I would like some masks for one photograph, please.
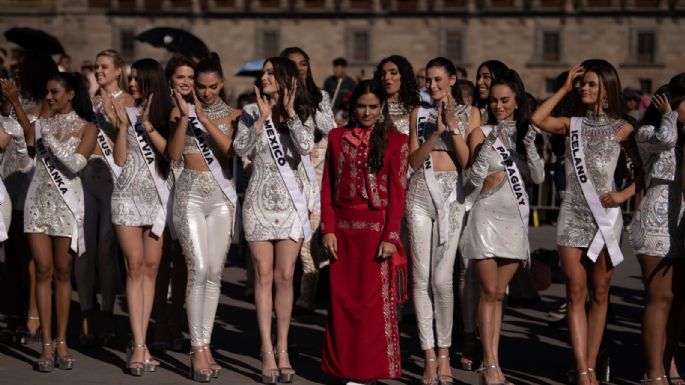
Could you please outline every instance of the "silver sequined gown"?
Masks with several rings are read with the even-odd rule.
[[[114,225],[133,226],[152,226],[158,213],[162,206],[151,174],[140,150],[134,128],[129,125],[127,133],[127,155],[125,163],[118,178],[115,183],[112,195],[112,221]]]
[[[590,114],[582,118],[582,125],[581,134],[587,172],[599,197],[608,192],[614,190],[614,175],[621,149],[620,140],[617,134],[624,124],[622,120],[609,119],[606,115],[594,116]],[[570,142],[567,136],[566,141],[567,161],[565,165],[567,186],[565,195],[560,207],[557,229],[557,245],[564,247],[588,248],[598,229],[591,211],[584,196],[569,154],[570,150]],[[623,223],[621,215],[613,226],[616,239],[620,239]]]
[[[641,201],[640,206],[635,212],[630,226],[629,239],[636,254],[663,257],[683,257],[683,214],[685,206],[683,200],[681,184],[681,166],[682,152],[681,147],[678,143],[677,112],[673,111],[663,115],[660,126],[656,127],[650,125],[642,126],[637,131],[636,139],[640,156],[644,167],[646,192]]]
[[[388,101],[388,111],[397,131],[406,135],[409,135],[410,115],[410,111],[407,110],[401,102],[394,102]]]
[[[24,163],[23,156],[19,155],[17,151],[17,144],[15,140],[11,140],[4,152],[4,155],[0,164],[0,174],[3,179],[12,203],[12,210],[24,212],[23,211],[27,193],[31,178],[31,170],[27,172]],[[15,118],[4,118],[3,124],[14,124],[19,125]],[[29,114],[28,118],[32,124],[38,117]],[[31,158],[31,169],[35,166],[35,159]]]
[[[246,241],[254,241],[288,239],[293,225],[299,228],[299,238],[303,237],[302,223],[270,151],[266,131],[262,128],[258,134],[254,125],[259,116],[259,109],[256,103],[244,106],[234,142],[234,151],[238,156],[247,157],[252,161],[252,172],[245,196],[243,208],[243,223]],[[313,124],[310,119],[304,123],[295,117],[280,135],[280,141],[286,152],[289,167],[293,170],[297,183],[311,207],[313,195],[319,193],[316,186],[310,186],[304,166],[301,161],[301,155],[310,154],[314,145]]]
[[[37,159],[35,171],[28,190],[24,210],[24,233],[40,233],[52,236],[72,237],[75,224],[75,217],[65,202],[60,192],[49,175],[45,164]],[[80,144],[82,135],[86,122],[78,116],[75,111],[65,114],[59,114],[52,118],[40,119],[42,135],[51,134],[70,152],[74,153]],[[65,177],[65,182],[73,192],[83,213],[83,191],[80,177],[58,164],[59,169]],[[82,221],[83,217],[77,220]]]

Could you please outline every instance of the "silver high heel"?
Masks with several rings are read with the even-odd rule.
[[[190,370],[189,377],[193,380],[198,382],[205,383],[210,382],[211,378],[212,378],[213,372],[210,368],[200,368],[198,369],[194,368],[192,357],[195,354],[205,351],[205,348],[202,348],[195,351],[190,351],[189,355],[191,356],[190,363]]]
[[[262,384],[273,384],[277,383],[280,376],[280,371],[277,367],[272,369],[262,369]],[[262,359],[267,356],[270,355],[275,355],[273,351],[262,351],[260,355]],[[264,365],[263,359],[262,363],[263,367]]]
[[[212,361],[209,364],[212,371],[212,378],[215,379],[219,379],[222,368],[212,357]],[[209,345],[205,345],[205,350],[209,352],[210,347]]]
[[[295,373],[292,367],[278,367],[278,379],[277,379],[279,383],[292,383]],[[287,348],[279,351],[274,355],[277,361],[280,354],[288,354]],[[288,371],[291,373],[284,373]]]
[[[475,371],[480,374],[479,379],[479,384],[482,385],[506,385],[506,382],[502,382],[493,384],[487,384],[487,382],[485,378],[485,372],[488,370],[492,369],[496,369],[499,367],[495,364],[489,365],[482,364],[484,365],[480,368]]]
[[[52,372],[54,368],[54,351],[52,351],[53,356],[49,358],[39,358],[37,361],[37,368],[39,372],[46,373]],[[52,343],[45,343],[47,344],[43,344],[43,346],[49,347],[49,350],[52,350]]]
[[[72,355],[68,354],[64,356],[60,356],[55,349],[55,352],[53,353],[54,361],[54,366],[59,369],[65,370],[69,370],[73,369],[75,361],[74,357]],[[63,344],[66,345],[66,342],[63,340],[54,340],[57,345]]]
[[[144,371],[147,372],[155,372],[159,363],[159,361],[155,358],[156,357],[150,356],[151,357],[143,362],[144,366]],[[145,350],[148,351],[147,347],[144,345]],[[154,364],[156,360],[157,364]]]
[[[145,363],[140,361],[132,361],[133,350],[137,348],[145,348],[145,345],[131,345],[127,347],[126,356],[126,369],[130,375],[138,377],[143,376],[145,367]]]
[[[457,381],[456,380],[453,376],[449,375],[442,374],[438,374],[438,385],[449,385],[453,384]],[[447,355],[440,355],[439,354],[438,359],[446,359],[451,370],[450,357]]]
[[[665,381],[668,385],[668,377],[665,375],[660,377],[650,378],[649,379],[646,373],[641,381],[640,379],[640,384],[643,385],[649,385],[654,384],[661,383]]]

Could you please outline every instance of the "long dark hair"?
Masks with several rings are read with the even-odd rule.
[[[655,95],[660,94],[667,97],[672,110],[675,111],[678,107],[685,99],[685,87],[675,84],[668,84],[660,87],[656,90]],[[646,125],[650,125],[654,127],[660,127],[662,114],[652,102],[646,110],[640,123],[640,126]],[[681,135],[679,129],[679,135]]]
[[[83,119],[91,123],[94,121],[93,108],[84,77],[78,72],[57,72],[51,76],[48,80],[54,80],[59,82],[64,88],[66,92],[74,91],[74,96],[71,102],[72,109]]]
[[[349,107],[349,115],[350,119],[348,123],[348,128],[353,128],[357,125],[354,119],[356,106],[358,99],[363,95],[370,93],[375,95],[383,106],[381,114],[382,121],[379,119],[373,127],[370,140],[372,145],[367,158],[367,166],[372,173],[376,173],[382,168],[384,161],[384,154],[387,148],[388,140],[388,132],[395,129],[388,112],[387,96],[383,87],[380,83],[375,80],[362,80],[355,88],[350,98]]]
[[[378,83],[382,85],[382,68],[387,63],[392,63],[396,65],[400,74],[401,82],[400,81],[399,99],[406,111],[410,111],[421,103],[417,84],[413,68],[409,61],[404,57],[399,55],[392,55],[383,59],[382,59],[376,67],[374,74],[374,78]]]
[[[480,69],[484,67],[487,68],[491,75],[493,81],[500,77],[505,70],[509,69],[509,67],[501,61],[492,59],[494,60],[488,60],[480,64],[477,68],[477,72],[476,76],[478,81]],[[489,99],[481,99],[478,96],[478,107],[481,108],[485,107],[489,111]]]
[[[306,121],[309,117],[313,116],[317,107],[314,103],[311,96],[305,87],[295,64],[291,60],[278,57],[271,57],[264,62],[271,63],[273,67],[273,72],[275,80],[279,88],[279,107],[281,116],[287,116],[287,112],[284,105],[284,91],[292,87],[292,78],[299,82],[296,92],[294,105],[296,113],[302,122]]]
[[[514,92],[517,105],[514,114],[514,119],[516,122],[517,131],[516,146],[516,151],[526,159],[526,153],[523,140],[527,132],[530,121],[531,109],[529,106],[529,99],[519,75],[514,69],[508,69],[498,74],[500,75],[491,82],[491,89],[497,85],[504,85],[508,87]],[[488,124],[498,124],[493,114],[489,114]]]
[[[585,68],[585,73],[590,72],[597,74],[599,81],[600,90],[603,90],[609,108],[603,109],[607,116],[616,119],[621,119],[625,114],[625,107],[622,90],[619,77],[614,67],[608,61],[601,59],[587,59],[581,65]],[[589,106],[581,106],[581,112],[586,112]],[[603,100],[598,100],[597,103],[603,103]]]
[[[308,69],[306,78],[301,80],[304,82],[305,86],[311,97],[313,103],[318,107],[320,104],[323,97],[321,91],[315,82],[312,74],[310,57],[305,51],[298,47],[289,47],[280,52],[279,57],[286,59],[292,54],[301,54],[304,58],[307,64]],[[333,95],[328,95],[331,97]]]
[[[51,79],[55,74],[59,73],[58,66],[48,54],[42,52],[32,51],[26,51],[21,60],[18,67],[19,74],[18,85],[21,91],[24,95],[37,100],[44,100],[46,95],[46,87],[47,81]]]
[[[145,58],[137,61],[132,64],[131,68],[136,70],[137,74],[137,83],[141,98],[137,103],[144,103],[148,98],[150,94],[153,94],[149,115],[150,121],[161,136],[168,140],[169,136],[169,117],[173,107],[173,102],[168,91],[168,84],[162,66],[155,59]],[[169,164],[165,157],[152,146],[157,156],[158,161],[157,166],[159,171],[166,177],[169,170]]]
[[[220,59],[216,52],[210,52],[202,58],[200,60],[197,64],[197,66],[195,69],[196,76],[202,73],[207,74],[212,73],[216,73],[222,82],[224,79],[223,72]],[[219,97],[223,100],[225,100],[225,92],[223,88],[219,91]]]
[[[456,68],[452,61],[444,57],[437,57],[431,60],[425,65],[426,71],[426,75],[429,68],[439,67],[444,69],[448,76],[457,76]],[[464,104],[460,88],[456,82],[451,88],[451,94],[458,104]]]

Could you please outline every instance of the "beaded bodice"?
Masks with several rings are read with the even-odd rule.
[[[397,131],[407,135],[409,134],[409,123],[410,111],[407,110],[402,102],[388,101],[388,112],[395,125]]]
[[[219,99],[218,101],[210,105],[203,105],[202,108],[205,114],[210,121],[215,121],[226,118],[233,112],[233,108],[227,105],[223,100]],[[193,136],[186,132],[184,149],[183,154],[200,154],[200,151],[196,144]],[[230,124],[227,123],[223,123],[216,126],[224,133],[227,133],[230,128]],[[212,142],[210,139],[210,146]]]

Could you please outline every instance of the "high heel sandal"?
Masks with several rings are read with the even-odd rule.
[[[292,383],[295,373],[294,369],[291,367],[277,367],[279,373],[278,378],[278,383]],[[274,354],[276,360],[282,354],[288,354],[287,349],[283,349]]]
[[[39,358],[37,361],[37,369],[39,372],[48,373],[53,371],[54,367],[54,352],[52,349],[52,343],[46,343],[42,345],[49,348],[50,351],[52,351],[52,356],[49,358]]]
[[[132,361],[132,357],[134,349],[139,348],[145,348],[145,345],[139,344],[141,345],[131,345],[127,347],[126,356],[126,368],[130,375],[138,377],[143,376],[144,372],[145,363],[142,361]]]
[[[581,372],[577,372],[576,375],[577,378],[583,376],[587,376],[589,379],[591,385],[592,382],[594,370],[594,369],[589,368],[585,371]]]
[[[160,364],[159,360],[152,356],[149,356],[151,357],[143,362],[144,366],[144,371],[147,372],[155,372],[157,368]],[[144,347],[147,352],[148,350],[146,346],[145,345]]]
[[[267,370],[262,369],[262,384],[273,384],[277,383],[280,376],[280,371],[277,367],[272,369],[265,369]],[[269,355],[273,355],[275,360],[275,355],[273,351],[262,351],[259,357],[263,358]]]
[[[437,379],[438,379],[438,385],[449,385],[453,384],[457,381],[456,380],[451,374],[449,375],[443,374],[438,374]],[[451,371],[450,358],[448,355],[440,355],[439,354],[438,359],[446,359],[450,368],[450,373]],[[438,368],[438,373],[439,373],[439,366]]]
[[[212,371],[212,378],[215,379],[219,379],[222,368],[212,357],[211,361],[209,362],[210,368]],[[209,345],[205,345],[205,350],[210,351],[209,349],[210,349]]]
[[[482,385],[507,385],[507,382],[501,382],[493,384],[488,384],[486,379],[485,378],[485,374],[488,370],[492,369],[496,369],[499,367],[495,364],[487,365],[484,364],[481,368],[477,369],[476,372],[479,373],[479,384]]]
[[[212,377],[213,373],[212,369],[208,368],[203,368],[195,369],[193,363],[192,356],[199,353],[204,352],[206,348],[202,348],[195,351],[190,351],[189,355],[191,356],[190,365],[190,370],[189,377],[193,380],[197,382],[205,383],[210,382]]]
[[[439,377],[435,376],[434,377],[426,378],[422,378],[422,385],[438,385],[438,378]],[[429,362],[436,362],[436,358],[426,358],[425,360],[424,367],[424,371],[427,364]]]
[[[65,370],[69,370],[73,369],[75,361],[74,357],[72,355],[68,354],[64,356],[60,356],[56,349],[53,355],[54,357],[54,366],[59,369]],[[54,340],[57,345],[63,344],[66,345],[66,342],[63,340]]]
[[[665,380],[667,384],[668,382],[668,377],[665,375],[660,377],[650,378],[649,379],[646,373],[643,378],[643,379],[640,380],[640,384],[644,385],[648,385],[661,383]]]

